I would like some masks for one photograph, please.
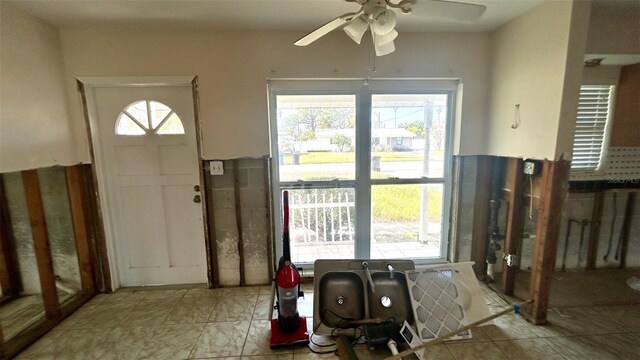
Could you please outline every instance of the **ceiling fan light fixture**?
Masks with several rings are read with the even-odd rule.
[[[384,35],[394,30],[396,23],[396,16],[395,12],[391,10],[381,6],[376,9],[371,15],[372,23],[372,30],[378,35]]]
[[[389,33],[382,35],[380,35],[376,34],[375,39],[378,45],[384,45],[395,40],[398,37],[399,33],[394,29],[392,29]]]
[[[382,37],[374,33],[372,33],[373,37],[373,44],[376,56],[382,56],[387,55],[394,52],[395,48],[394,41],[392,40],[383,43],[380,39]]]
[[[355,43],[360,44],[363,36],[366,31],[368,27],[368,16],[363,14],[355,18],[346,25],[343,29],[345,32]]]

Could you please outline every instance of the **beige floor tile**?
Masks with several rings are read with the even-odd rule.
[[[197,288],[199,289],[190,289],[185,293],[184,298],[195,297],[216,297],[220,296],[223,292],[223,290],[219,288],[213,289],[203,289]]]
[[[23,351],[18,358],[27,358],[39,354],[46,353],[46,349],[64,335],[65,330],[56,328],[51,331],[41,338],[36,342]]]
[[[589,337],[583,336],[574,336],[572,337],[562,337],[544,338],[546,342],[566,359],[573,360],[603,360],[616,359],[616,356],[601,346],[592,342]]]
[[[293,358],[293,354],[278,354],[276,355],[264,355],[246,356],[242,356],[241,359],[252,360],[292,360]]]
[[[587,337],[588,340],[605,348],[620,358],[632,360],[640,359],[640,333],[626,333],[622,334],[618,334],[596,335]]]
[[[543,339],[527,339],[523,340],[514,340],[496,341],[495,343],[506,356],[508,359],[517,360],[563,360],[564,358]]]
[[[204,327],[203,331],[196,344],[190,358],[203,358],[231,356],[241,356],[244,343],[250,325],[250,321],[234,321],[232,322],[225,322],[207,323]]]
[[[260,292],[261,286],[249,286],[247,287],[228,287],[222,288],[222,296],[239,296],[254,295],[258,295]]]
[[[270,337],[271,335],[270,320],[259,320],[257,321],[252,321],[249,330],[242,353],[243,356],[256,355],[273,355],[287,353],[293,353],[293,349],[291,347],[287,347],[279,349],[270,350]]]
[[[534,325],[528,323],[516,314],[509,314],[508,315],[504,315],[494,320],[494,325],[484,326],[482,329],[487,336],[492,340],[524,339],[537,338],[537,334],[534,330]]]
[[[258,295],[257,301],[253,315],[252,320],[270,320],[269,314],[273,308],[273,303],[271,303],[271,295]],[[274,309],[272,314],[276,314],[276,310]]]
[[[217,302],[217,297],[206,296],[208,297],[200,297],[182,298],[173,309],[165,321],[165,324],[203,323],[207,322]]]
[[[169,298],[173,299],[180,298],[184,297],[188,290],[186,289],[179,290],[158,290],[144,291],[146,294],[144,298],[145,300],[160,299],[165,299]]]
[[[111,330],[105,338],[105,343],[115,350],[140,349],[152,348],[154,344],[153,334],[154,328],[146,326],[131,326],[129,327],[116,327]]]
[[[273,285],[266,285],[264,286],[259,286],[259,295],[271,295],[273,287],[271,286]]]
[[[90,328],[92,329],[70,329],[65,331],[62,336],[59,337],[53,341],[51,345],[46,348],[43,354],[51,355],[57,358],[66,357],[67,355],[90,351],[96,346],[107,336],[111,329]]]
[[[251,320],[255,307],[257,301],[258,295],[243,295],[241,296],[223,296],[218,299],[218,302],[213,311],[209,319],[209,322],[224,321],[230,321]]]
[[[479,342],[477,343],[468,343],[446,344],[447,347],[456,360],[490,360],[507,359],[498,347],[493,342]]]
[[[108,302],[99,303],[95,306],[83,316],[72,322],[69,326],[74,329],[83,328],[109,328],[119,326],[128,316],[138,302],[136,301],[121,301],[123,302],[107,303]]]
[[[167,299],[162,299],[142,300],[129,312],[125,320],[120,324],[124,326],[150,326],[163,324],[180,300],[176,298],[169,298]]]
[[[109,302],[130,301],[128,300],[138,301],[143,300],[147,295],[150,291],[138,291],[125,290],[121,291],[117,291],[111,294],[107,294],[103,301],[104,302]]]
[[[154,327],[151,334],[151,346],[143,350],[140,355],[139,359],[187,359],[194,348],[204,328],[204,324],[182,324],[178,325],[166,325]]]

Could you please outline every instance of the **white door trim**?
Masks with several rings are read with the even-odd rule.
[[[109,211],[110,201],[108,193],[107,177],[103,155],[102,144],[100,139],[95,94],[94,89],[104,87],[129,87],[152,86],[178,86],[193,87],[193,81],[197,76],[166,76],[162,77],[80,77],[76,78],[84,87],[89,127],[88,132],[91,155],[96,171],[97,183],[97,191],[100,203],[99,208],[103,222],[111,282],[111,288],[115,290],[120,287],[122,281],[116,259],[116,250],[114,230],[114,221]],[[202,153],[201,144],[197,142],[197,151],[200,159]],[[196,130],[200,128],[197,114],[194,118]],[[203,213],[203,220],[207,221],[206,213]],[[199,185],[204,189],[204,183]]]

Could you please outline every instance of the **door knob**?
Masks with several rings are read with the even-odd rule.
[[[196,203],[200,203],[201,201],[201,196],[199,195],[195,195],[193,199],[193,202]]]

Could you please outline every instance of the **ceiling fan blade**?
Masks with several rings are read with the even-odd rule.
[[[486,6],[482,5],[444,0],[418,0],[416,4],[413,7],[412,14],[418,16],[423,16],[443,18],[461,21],[472,21],[481,17],[486,10]]]
[[[294,44],[298,46],[306,46],[312,43],[317,40],[323,36],[345,24],[353,19],[353,13],[348,13],[350,14],[345,14],[332,20],[313,31],[296,41]]]

